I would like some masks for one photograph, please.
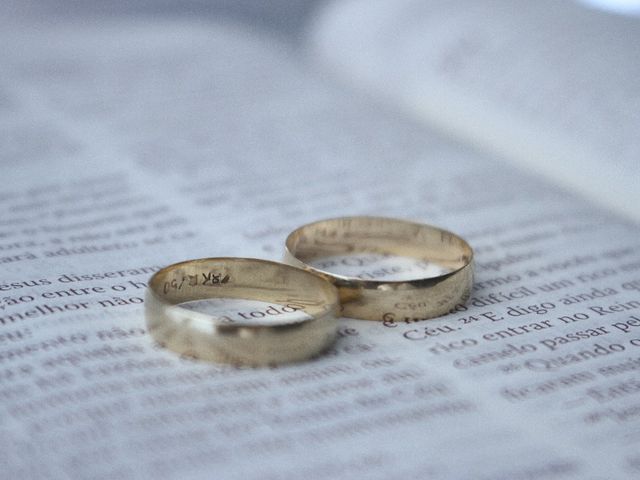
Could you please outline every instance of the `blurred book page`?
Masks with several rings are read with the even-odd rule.
[[[609,14],[569,0],[515,1],[491,0],[486,1],[353,0],[346,2],[333,2],[318,16],[310,34],[314,56],[359,87],[383,96],[452,136],[464,139],[484,150],[524,166],[633,218],[640,219],[640,93],[637,87],[640,70],[640,18]]]
[[[556,187],[445,140],[400,115],[343,92],[306,71],[290,49],[269,36],[232,24],[141,19],[136,20],[8,26],[1,31],[0,126],[0,265],[0,461],[6,478],[307,479],[353,478],[532,479],[637,478],[639,470],[640,254],[638,228]],[[153,343],[146,332],[142,305],[147,278],[162,265],[197,257],[246,256],[280,259],[287,232],[315,219],[352,214],[394,216],[432,223],[459,233],[476,248],[477,276],[473,298],[446,317],[424,322],[405,304],[406,315],[375,322],[341,319],[340,338],[331,351],[307,363],[268,369],[239,368],[180,358]]]

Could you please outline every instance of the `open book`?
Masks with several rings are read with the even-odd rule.
[[[409,2],[353,2],[330,4],[308,24],[303,48],[268,31],[218,19],[155,16],[59,18],[46,23],[38,16],[3,16],[0,38],[0,463],[5,478],[374,479],[570,479],[637,478],[640,471],[640,230],[628,214],[637,216],[638,100],[633,43],[639,24],[555,3],[486,2],[487,16],[474,12],[476,2],[428,2],[413,11]],[[310,362],[267,369],[241,368],[182,359],[154,344],[146,332],[142,305],[146,279],[162,266],[189,258],[238,255],[280,260],[286,234],[301,224],[322,218],[356,214],[400,217],[437,225],[464,236],[475,249],[477,273],[472,299],[445,317],[419,322],[411,313],[379,323],[342,318],[339,339],[330,351]],[[532,30],[547,41],[545,51],[566,55],[558,32],[574,22],[582,28],[600,29],[580,79],[585,94],[597,91],[600,110],[579,102],[561,110],[565,118],[543,105],[547,87],[561,85],[583,65],[560,60],[548,70],[533,56],[534,36],[519,53],[515,39],[498,46],[485,39],[488,29],[504,40]],[[509,103],[499,112],[492,92],[478,91],[496,76],[512,87],[526,74],[541,74],[512,95],[536,108],[535,119]],[[510,55],[512,80],[486,65]],[[613,180],[618,194],[583,195]],[[535,161],[552,180],[522,169]],[[441,46],[443,73],[430,69]],[[594,121],[575,124],[581,107]],[[566,30],[577,38],[590,37],[578,27]],[[599,60],[615,70],[604,76]]]

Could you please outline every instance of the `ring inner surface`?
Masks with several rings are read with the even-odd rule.
[[[437,277],[459,270],[469,264],[472,256],[471,247],[459,237],[451,233],[431,226],[398,220],[363,217],[358,217],[323,221],[308,225],[294,232],[289,238],[287,244],[289,250],[297,259],[322,272],[347,278],[353,278],[365,281],[379,281],[386,282],[414,280]]]
[[[238,259],[203,259],[178,264],[161,271],[153,277],[149,285],[154,295],[160,302],[209,316],[217,324],[267,325],[274,322],[279,324],[298,323],[325,314],[335,302],[335,294],[324,280],[294,268],[269,262]]]

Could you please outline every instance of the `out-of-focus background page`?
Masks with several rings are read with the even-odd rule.
[[[584,3],[554,0],[528,1],[349,0],[332,2],[318,15],[310,33],[312,50],[326,65],[353,84],[384,97],[451,136],[463,139],[486,151],[522,165],[636,219],[640,219],[640,107],[640,17],[621,15],[586,7]]]

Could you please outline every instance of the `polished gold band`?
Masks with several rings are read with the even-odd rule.
[[[339,307],[337,291],[329,282],[308,272],[286,265],[264,260],[236,258],[208,258],[177,263],[158,271],[150,279],[145,302],[145,315],[149,332],[157,342],[178,353],[212,361],[250,365],[267,365],[298,361],[314,356],[329,346],[335,340]],[[222,318],[191,310],[179,305],[186,302],[216,298],[256,300],[281,306],[294,305],[301,315],[280,323],[277,318],[257,324],[250,321],[229,322],[229,318]]]
[[[320,221],[302,226],[291,233],[286,239],[285,262],[321,275],[338,287],[344,316],[373,320],[394,321],[427,319],[445,314],[469,297],[473,279],[473,251],[466,241],[453,233],[428,225],[402,220],[378,217],[346,217]],[[338,274],[311,264],[324,258],[364,253],[403,257],[438,266],[443,273],[425,278],[394,280],[384,280],[366,279]]]

